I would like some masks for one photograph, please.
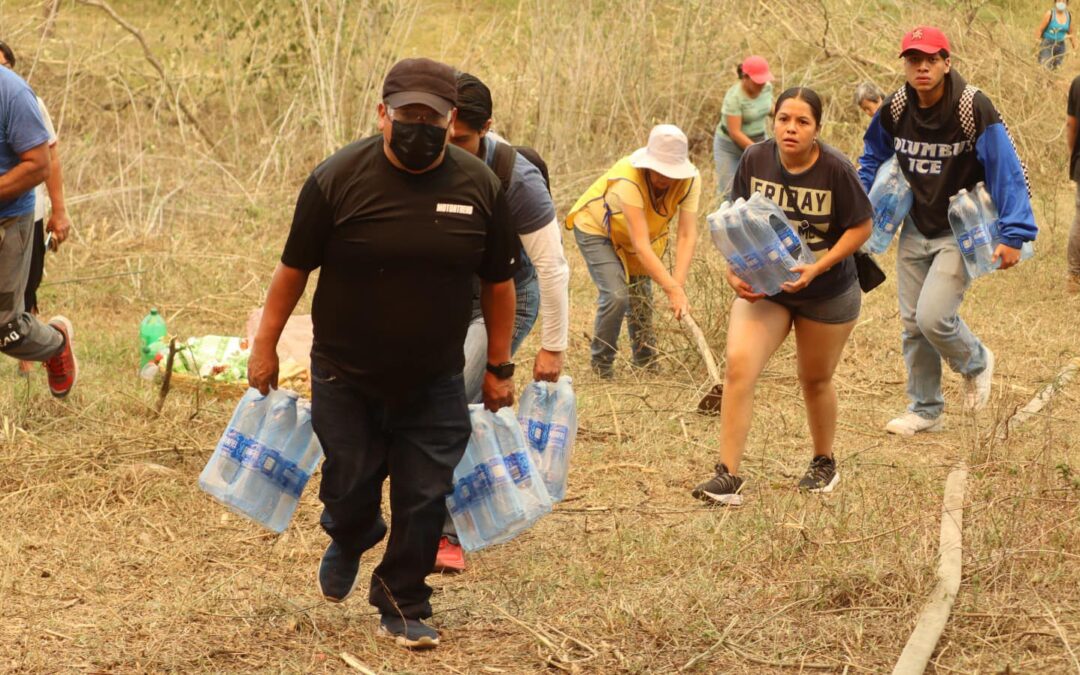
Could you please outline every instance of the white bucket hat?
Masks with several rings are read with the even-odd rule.
[[[687,135],[676,126],[669,124],[656,125],[651,131],[647,146],[638,149],[630,155],[630,164],[637,168],[654,170],[668,178],[680,180],[694,177],[698,172],[689,159]]]

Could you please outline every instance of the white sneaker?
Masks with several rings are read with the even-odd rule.
[[[986,367],[981,373],[973,377],[965,378],[965,384],[966,392],[964,409],[971,412],[981,410],[985,408],[990,398],[995,360],[994,354],[988,347],[984,347],[986,354]]]
[[[933,419],[928,419],[913,412],[908,412],[903,415],[892,420],[886,425],[885,430],[890,433],[905,436],[912,436],[920,432],[938,432],[943,430],[944,426],[943,418],[940,416]]]

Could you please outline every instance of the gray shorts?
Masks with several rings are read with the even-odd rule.
[[[854,281],[848,289],[835,296],[825,298],[803,299],[783,294],[765,298],[765,300],[781,305],[790,311],[793,317],[802,317],[809,320],[829,324],[841,324],[851,322],[858,318],[861,308],[862,291],[858,283]]]

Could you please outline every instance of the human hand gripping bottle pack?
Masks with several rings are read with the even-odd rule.
[[[981,209],[983,218],[991,238],[991,244],[994,249],[1001,243],[999,212],[984,182],[980,181],[976,185],[972,192]],[[1021,247],[1020,262],[1027,260],[1035,256],[1034,247],[1032,241],[1025,241]]]
[[[576,398],[570,376],[561,376],[557,383],[533,382],[526,386],[520,398],[518,420],[548,493],[554,502],[562,501],[566,493],[570,461],[577,430]]]
[[[299,401],[296,393],[278,389],[263,397],[256,389],[249,389],[242,399],[229,425],[199,479],[199,487],[233,510],[256,521],[275,532],[281,532],[286,528],[296,508],[300,495],[322,457],[322,451],[311,425],[310,402]]]
[[[900,226],[912,207],[913,196],[908,183],[901,170],[895,154],[879,167],[869,194],[874,213],[871,236],[864,246],[865,250],[873,254],[880,254],[886,251]]]

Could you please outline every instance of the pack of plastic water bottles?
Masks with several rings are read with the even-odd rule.
[[[711,236],[714,244],[725,258],[735,274],[758,292],[774,295],[782,291],[781,284],[799,279],[799,274],[791,271],[795,265],[811,263],[814,259],[811,252],[792,227],[783,211],[771,200],[755,192],[748,200],[738,199],[733,203],[726,202],[715,212],[707,216]]]
[[[869,194],[869,198],[874,209],[872,233],[864,248],[868,253],[877,254],[885,252],[912,206],[913,198],[909,185],[901,170],[895,154],[879,167]]]
[[[518,417],[519,423],[535,459],[541,477],[553,501],[561,501],[565,496],[571,454],[576,436],[577,428],[576,398],[570,377],[564,376],[556,383],[534,381],[527,385],[520,398]]]
[[[460,543],[466,551],[473,551],[510,540],[551,510],[551,499],[524,438],[521,427],[511,408],[504,408],[494,414],[478,404],[470,406],[472,433],[466,450],[453,475],[454,491],[447,498],[447,507],[455,526]]]
[[[999,227],[999,213],[984,183],[979,181],[970,193],[963,188],[949,200],[948,221],[959,246],[968,273],[973,278],[987,274],[1000,268],[1000,261],[992,262],[993,252],[1001,242]],[[1034,254],[1032,242],[1025,242],[1021,248],[1021,261],[1031,258]]]
[[[277,389],[264,396],[251,387],[243,396],[206,466],[199,477],[199,487],[235,512],[248,517],[275,532],[282,532],[291,520],[303,490],[323,455],[322,449],[312,429],[310,401],[299,399],[295,392]]]

